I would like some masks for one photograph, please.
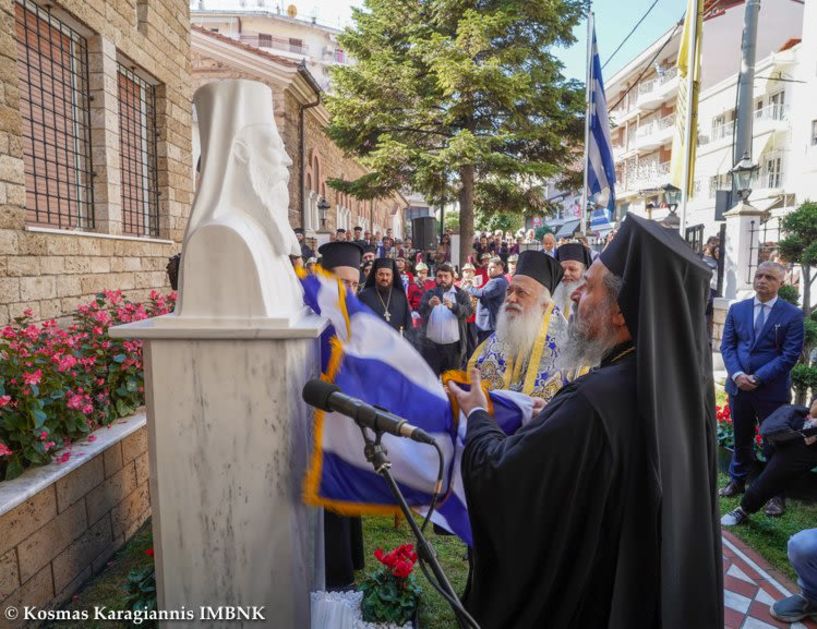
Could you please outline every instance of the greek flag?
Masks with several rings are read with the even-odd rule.
[[[431,520],[459,537],[466,543],[473,545],[460,469],[466,423],[454,410],[441,382],[413,346],[353,296],[329,273],[317,267],[314,273],[300,273],[306,304],[331,322],[331,328],[321,346],[331,348],[322,378],[339,386],[344,393],[389,410],[432,435],[442,450],[444,457],[443,497]],[[346,515],[386,515],[400,512],[383,478],[376,474],[365,458],[360,428],[350,419],[339,414],[316,410],[314,414],[313,447],[304,486],[304,501]],[[438,462],[436,450],[428,445],[385,434],[382,441],[392,463],[392,474],[410,506],[423,515],[429,507],[437,478]],[[508,391],[491,391],[489,401],[499,426],[510,435],[533,417],[532,400],[525,395]],[[446,374],[458,381],[464,380],[464,374]]]
[[[601,71],[601,64],[598,52],[595,27],[593,29],[590,74],[589,78],[590,116],[586,165],[589,193],[595,196],[596,203],[612,211],[615,207],[615,169],[610,132],[610,124]]]

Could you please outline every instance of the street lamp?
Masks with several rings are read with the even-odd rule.
[[[327,212],[330,206],[326,200],[322,197],[320,197],[317,207],[319,212],[319,216],[321,223],[321,229],[325,230],[326,226]]]
[[[664,194],[664,198],[672,213],[674,214],[681,199],[681,189],[669,183],[668,183],[661,187]]]
[[[735,187],[743,203],[745,204],[752,191],[750,187],[752,178],[759,167],[753,163],[748,152],[745,152],[741,160],[729,171],[735,182]]]

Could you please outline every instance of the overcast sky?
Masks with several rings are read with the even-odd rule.
[[[596,28],[600,55],[603,64],[650,6],[653,0],[597,0],[593,6],[596,17]],[[613,74],[659,37],[682,17],[686,4],[685,0],[658,0],[657,5],[602,73],[605,79]],[[298,10],[298,16],[307,19],[315,16],[317,21],[326,25],[341,28],[351,24],[351,6],[363,6],[363,0],[245,0],[244,5],[247,10],[257,9],[261,3],[269,10],[274,10],[279,5],[284,9],[294,3]],[[565,63],[567,76],[584,79],[586,54],[586,21],[576,27],[574,33],[579,41],[569,49],[557,49],[556,54]],[[235,10],[241,6],[241,0],[204,0],[205,8],[210,9],[230,8]],[[191,7],[197,7],[200,0],[193,0]]]

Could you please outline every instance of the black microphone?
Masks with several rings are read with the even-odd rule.
[[[343,394],[338,386],[326,382],[319,379],[314,379],[307,382],[303,389],[302,394],[303,400],[310,405],[325,411],[341,413],[355,420],[360,426],[367,427],[373,430],[411,439],[418,442],[430,444],[435,444],[434,439],[427,433],[421,429],[412,425],[405,420],[391,413],[368,404],[359,399]]]

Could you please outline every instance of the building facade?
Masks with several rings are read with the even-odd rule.
[[[69,315],[77,305],[105,289],[123,289],[133,300],[145,299],[151,289],[167,288],[165,268],[169,256],[177,252],[189,212],[192,190],[190,134],[191,121],[188,4],[182,0],[0,0],[0,174],[0,323],[5,323],[30,308],[35,320]]]
[[[304,63],[323,91],[330,88],[330,66],[349,63],[349,59],[337,40],[340,30],[320,24],[315,20],[303,19],[292,4],[289,12],[257,10],[225,11],[194,8],[191,12],[191,21],[193,25],[269,52],[280,58]]]
[[[230,79],[249,79],[263,82],[271,88],[277,125],[288,154],[292,160],[289,185],[290,209],[290,224],[294,227],[303,227],[309,237],[322,244],[338,228],[350,230],[358,225],[367,231],[386,233],[391,228],[395,237],[401,237],[404,232],[405,209],[408,204],[402,196],[396,194],[389,198],[373,200],[360,200],[332,189],[326,182],[330,179],[356,179],[367,172],[359,163],[344,154],[326,135],[325,129],[329,122],[328,112],[320,102],[322,90],[306,68],[295,60],[278,56],[277,52],[257,47],[194,25],[192,29],[192,71],[194,88],[215,80]],[[198,135],[194,121],[194,164],[199,154]],[[321,200],[325,200],[329,207],[323,222],[318,208]]]
[[[817,182],[804,180],[799,159],[810,152],[804,144],[808,134],[805,128],[815,116],[801,105],[799,111],[792,107],[804,89],[798,81],[804,72],[814,75],[814,64],[807,66],[806,38],[815,39],[805,29],[804,11],[814,0],[802,4],[786,0],[763,2],[759,18],[755,77],[752,159],[759,167],[750,201],[761,209],[788,212],[810,196],[817,196]],[[669,212],[660,186],[668,184],[679,80],[675,66],[682,29],[673,27],[606,83],[613,127],[612,137],[617,179],[617,219],[630,212],[662,220]],[[705,235],[717,234],[721,220],[715,213],[718,191],[731,190],[730,169],[734,166],[733,153],[736,99],[744,3],[733,4],[707,16],[703,31],[701,91],[698,112],[698,143],[693,192],[687,207],[687,227],[702,225]]]

